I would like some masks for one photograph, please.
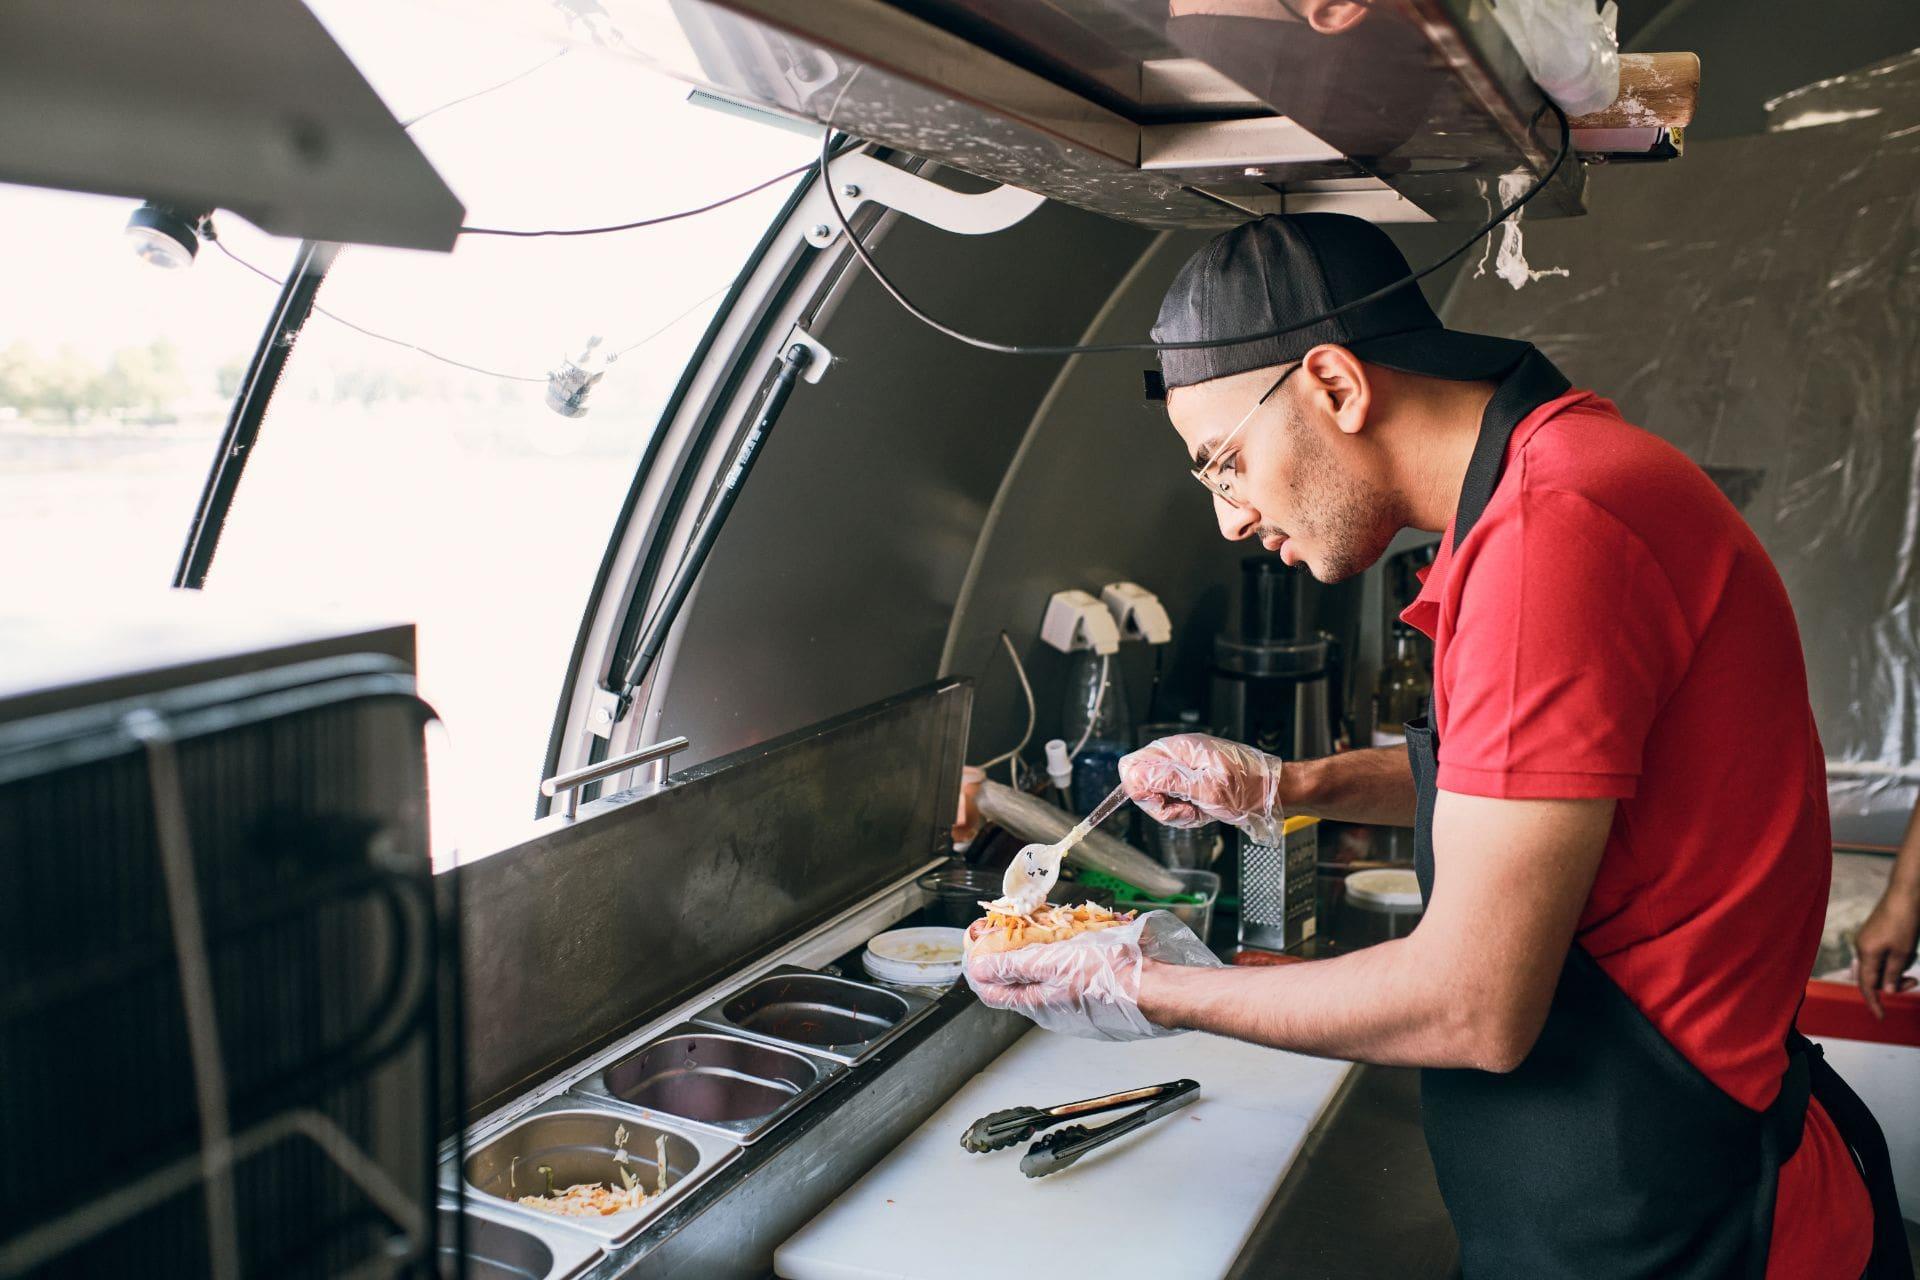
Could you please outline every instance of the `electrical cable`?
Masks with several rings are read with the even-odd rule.
[[[570,47],[564,46],[552,55],[512,76],[500,82],[443,103],[419,114],[401,124],[402,130],[409,130],[417,124],[447,109],[475,99],[511,85],[558,60],[568,52]]]
[[[999,637],[1010,657],[1025,697],[1027,708],[1027,722],[1025,731],[1017,744],[1010,750],[989,760],[978,766],[984,771],[1004,761],[1016,761],[1030,740],[1035,728],[1037,717],[1037,710],[1032,688],[1018,654],[1006,630],[1001,630]],[[1010,766],[1010,779],[1017,788],[1017,772]]]
[[[1102,655],[1099,682],[1094,701],[1089,713],[1086,727],[1079,739],[1067,753],[1069,762],[1078,756],[1091,738],[1101,712],[1108,687],[1110,655]]]
[[[708,303],[719,297],[727,291],[731,284],[722,286],[690,306],[645,337],[634,343],[613,352],[607,357],[610,362],[656,339]]]
[[[1155,716],[1162,679],[1166,645],[1160,644],[1153,646],[1154,660],[1150,685],[1145,706],[1147,723],[1156,723]]]
[[[1554,178],[1571,152],[1570,128],[1566,114],[1550,100],[1545,104],[1559,120],[1560,142],[1552,163],[1530,188],[1497,213],[1454,250],[1426,266],[1380,288],[1312,316],[1272,329],[1227,337],[1176,342],[1126,342],[1032,345],[1004,343],[969,335],[938,320],[914,304],[878,266],[867,247],[854,232],[840,204],[830,175],[832,129],[823,133],[818,168],[832,212],[854,252],[885,291],[911,316],[945,336],[979,349],[1002,354],[1058,357],[1070,355],[1220,348],[1279,337],[1343,315],[1415,283],[1466,253],[1473,245],[1519,211]]]
[[[751,196],[773,185],[799,176],[817,167],[816,162],[811,161],[778,174],[743,190],[698,207],[620,224],[572,229],[512,229],[464,226],[458,229],[461,235],[484,235],[521,238],[592,236],[649,227],[697,216]],[[850,139],[836,154],[843,154],[863,144],[860,140]]]
[[[446,357],[416,344],[375,332],[346,319],[315,304],[312,310],[346,327],[369,337],[414,351],[440,362],[465,370],[509,381],[544,384],[549,380],[544,377],[529,377],[499,372]],[[216,248],[239,265],[277,286],[283,285],[283,281],[242,258],[231,250],[219,239],[210,237]]]

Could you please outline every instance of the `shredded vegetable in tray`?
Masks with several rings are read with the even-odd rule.
[[[620,1190],[614,1190],[604,1183],[589,1183],[577,1184],[550,1195],[529,1195],[521,1197],[517,1203],[561,1216],[580,1217],[603,1216],[641,1207],[649,1197],[636,1182]],[[622,1169],[624,1179],[631,1179],[631,1175]]]
[[[559,1216],[576,1217],[606,1216],[642,1207],[650,1197],[627,1166],[629,1157],[625,1147],[629,1132],[623,1124],[616,1129],[614,1159],[617,1163],[621,1187],[617,1189],[608,1182],[578,1183],[557,1191],[552,1188],[552,1168],[546,1165],[537,1166],[547,1181],[548,1190],[544,1195],[520,1195],[516,1203]],[[656,1194],[665,1194],[668,1184],[667,1138],[663,1134],[656,1137]],[[517,1180],[518,1157],[510,1171],[510,1180]]]

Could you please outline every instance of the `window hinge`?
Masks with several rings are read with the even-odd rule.
[[[588,727],[594,736],[609,740],[615,728],[626,715],[630,707],[630,698],[623,694],[596,685],[592,692],[588,713]]]

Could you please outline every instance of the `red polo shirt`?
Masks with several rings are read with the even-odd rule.
[[[1402,617],[1435,640],[1434,696],[1441,790],[1497,798],[1615,798],[1618,812],[1576,937],[1673,1045],[1721,1089],[1757,1110],[1775,1098],[1785,1066],[1784,1039],[1805,989],[1821,934],[1832,862],[1823,751],[1810,710],[1803,657],[1792,607],[1769,557],[1739,514],[1698,467],[1667,443],[1623,421],[1610,401],[1576,390],[1539,407],[1513,433],[1502,478],[1483,516],[1456,550],[1450,525],[1418,597]],[[1871,1207],[1863,1183],[1827,1114],[1812,1103],[1802,1146],[1780,1173],[1769,1280],[1858,1276],[1871,1250]]]

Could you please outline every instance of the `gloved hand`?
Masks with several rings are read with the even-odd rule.
[[[1167,826],[1193,827],[1217,820],[1237,827],[1258,843],[1279,844],[1284,816],[1280,799],[1281,760],[1247,746],[1211,736],[1188,733],[1162,738],[1120,760],[1118,773],[1131,799],[1150,817]]]
[[[1045,943],[1005,952],[970,951],[965,965],[968,984],[985,1005],[1023,1013],[1044,1029],[1095,1040],[1126,1041],[1180,1034],[1178,1030],[1154,1026],[1138,1009],[1141,960],[1210,967],[1222,964],[1184,923],[1167,911],[1147,912],[1128,925],[1084,933],[1061,942]]]

